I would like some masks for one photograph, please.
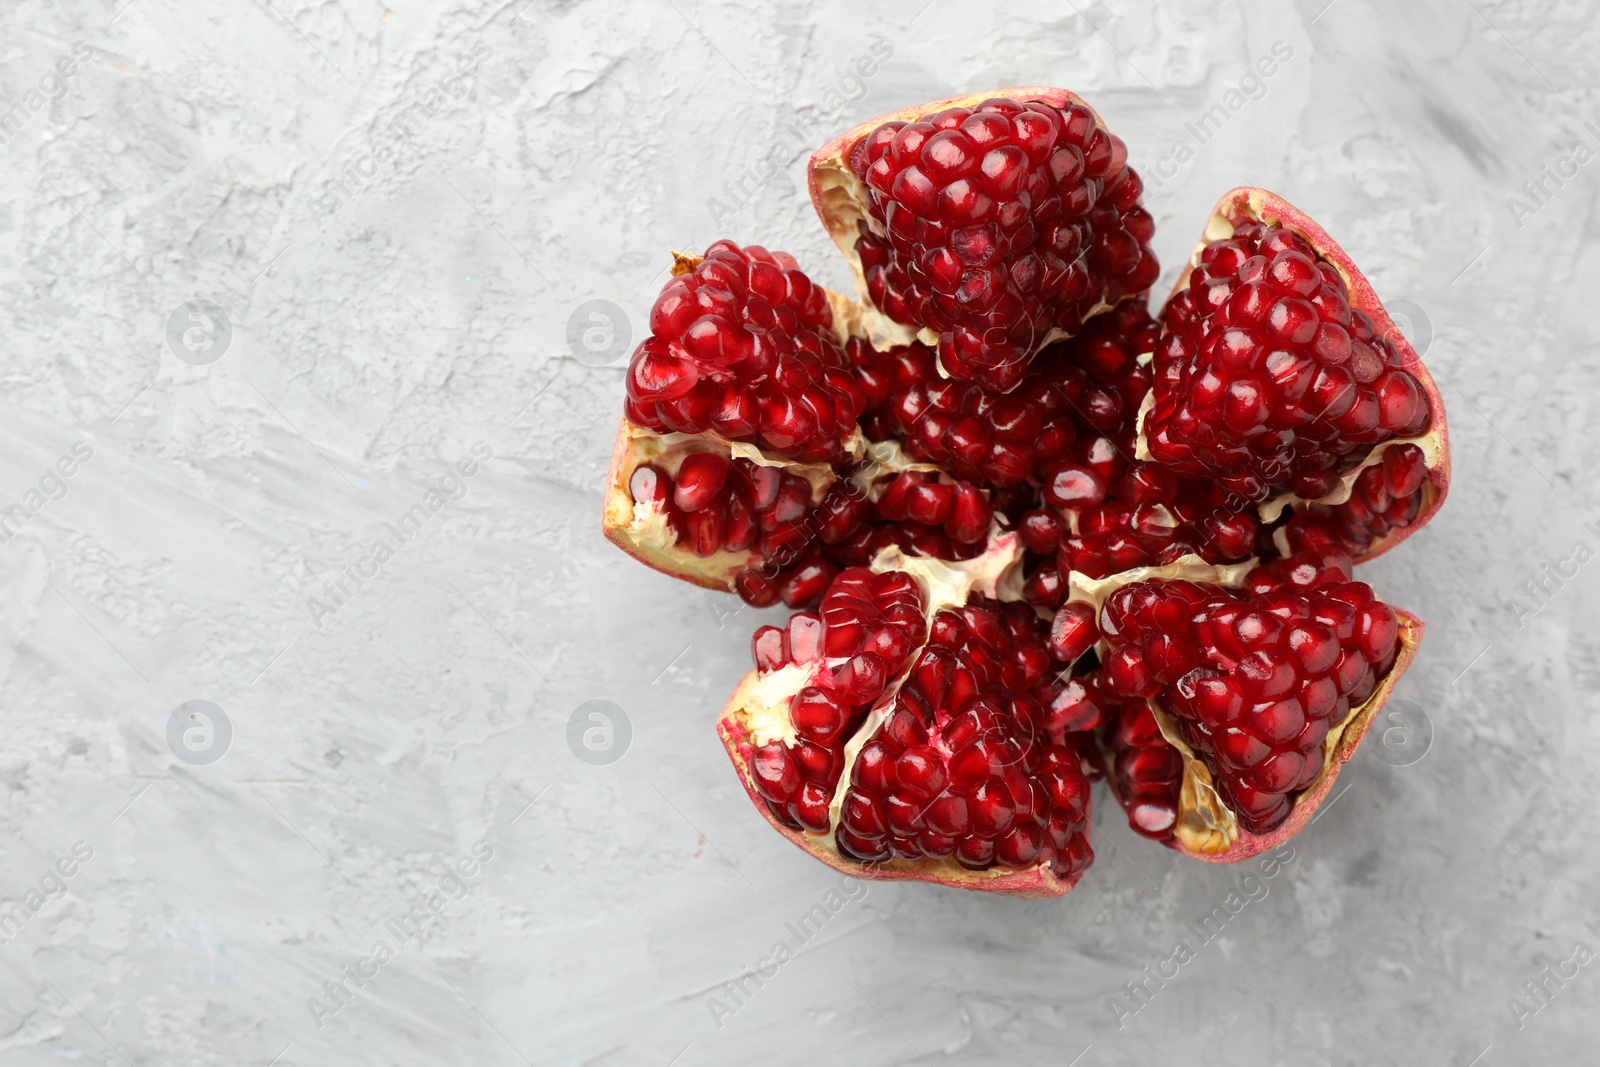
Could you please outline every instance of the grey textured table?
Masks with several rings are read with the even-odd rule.
[[[0,508],[19,506],[0,543],[4,743],[0,748],[0,1064],[41,1064],[1078,1064],[1557,1064],[1594,1062],[1600,989],[1596,832],[1595,459],[1597,224],[1600,20],[1595,4],[1306,2],[1021,5],[1002,18],[944,0],[765,11],[707,3],[314,4],[305,0],[16,0],[0,12]],[[847,282],[803,191],[804,151],[884,109],[975,89],[1028,83],[1070,86],[1103,110],[1146,177],[1166,286],[1220,192],[1244,182],[1280,191],[1328,226],[1405,317],[1450,406],[1457,476],[1449,504],[1428,529],[1362,575],[1431,626],[1402,689],[1411,733],[1369,738],[1333,804],[1272,873],[1195,864],[1134,836],[1100,795],[1097,866],[1066,899],[1024,903],[898,883],[855,890],[794,958],[738,997],[730,990],[839,880],[770,831],[745,800],[711,727],[762,614],[648,572],[599,538],[600,489],[623,387],[606,345],[638,340],[673,247],[695,252],[722,235],[792,251],[825,284]],[[593,699],[617,705],[609,764],[575,758],[568,720]],[[1244,902],[1209,941],[1191,927],[1238,889]],[[589,301],[614,304],[626,318],[607,334]]]

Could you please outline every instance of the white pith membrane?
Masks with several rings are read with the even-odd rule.
[[[855,174],[849,158],[858,144],[877,128],[891,121],[915,122],[952,107],[974,108],[987,99],[1006,98],[1022,103],[1039,102],[1060,109],[1074,103],[1092,112],[1097,128],[1112,133],[1096,110],[1076,94],[1059,90],[1042,91],[1036,87],[1020,87],[965,95],[887,114],[859,126],[814,154],[809,169],[819,212],[832,240],[844,255],[856,286],[857,300],[838,299],[848,304],[856,334],[867,337],[877,351],[918,341],[934,351],[936,370],[942,378],[950,378],[939,357],[939,332],[929,327],[914,328],[897,322],[880,312],[870,299],[864,271],[855,247],[862,220],[877,237],[887,237],[886,228],[870,213],[867,184]],[[1052,327],[1042,338],[1036,338],[1030,358],[1055,341],[1072,338],[1071,332]],[[1115,306],[1100,300],[1082,316],[1084,322]],[[842,318],[836,305],[835,320]],[[830,293],[830,304],[837,295]]]

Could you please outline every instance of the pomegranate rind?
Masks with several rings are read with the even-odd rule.
[[[1318,223],[1279,195],[1257,187],[1238,187],[1221,196],[1213,210],[1201,239],[1174,284],[1169,301],[1188,286],[1189,270],[1198,265],[1202,251],[1211,241],[1230,237],[1239,222],[1252,221],[1279,225],[1302,236],[1322,258],[1334,266],[1346,283],[1350,307],[1368,315],[1376,332],[1392,341],[1401,356],[1402,366],[1420,384],[1433,416],[1428,429],[1416,438],[1385,442],[1373,450],[1374,458],[1387,446],[1407,441],[1418,444],[1428,458],[1428,476],[1418,514],[1408,525],[1392,528],[1374,539],[1354,560],[1359,563],[1381,556],[1423,527],[1442,506],[1450,484],[1451,466],[1445,408],[1439,389],[1418,354],[1389,315],[1367,278],[1346,252]],[[1263,505],[1263,516],[1273,517],[1286,506],[1302,503],[1343,503],[1354,472],[1337,494],[1317,501],[1302,501],[1294,497],[1280,497]],[[1139,447],[1141,457],[1149,455],[1143,443],[1142,413]]]
[[[751,766],[757,748],[745,723],[745,708],[759,679],[757,671],[747,673],[731,696],[717,722],[717,732],[754,807],[774,829],[806,853],[835,870],[862,879],[919,882],[1027,898],[1044,899],[1061,896],[1076,886],[1084,871],[1064,881],[1053,874],[1048,864],[1017,870],[998,868],[972,871],[949,859],[891,860],[881,863],[862,863],[840,855],[831,834],[815,834],[793,829],[777,821],[757,789]],[[1085,836],[1092,834],[1092,824],[1084,829]]]
[[[1054,87],[1022,86],[976,92],[895,110],[864,122],[823,145],[812,154],[807,167],[808,190],[814,208],[829,235],[844,256],[856,285],[857,300],[849,329],[866,337],[880,350],[917,341],[937,348],[938,334],[898,323],[879,312],[870,300],[864,271],[855,247],[858,234],[857,223],[868,216],[866,186],[850,166],[850,154],[859,143],[881,125],[893,121],[913,122],[951,107],[972,108],[991,98],[1007,98],[1023,103],[1038,102],[1062,109],[1074,103],[1091,111],[1099,128],[1111,132],[1098,111],[1074,92]],[[1035,344],[1035,352],[1068,334],[1060,330],[1050,330]],[[1086,320],[1112,306],[1102,303],[1083,316]]]
[[[701,558],[676,540],[670,527],[651,511],[637,507],[628,486],[634,471],[644,463],[664,463],[671,475],[682,458],[697,451],[720,451],[724,454],[752,454],[756,451],[748,446],[734,446],[712,435],[662,434],[622,418],[607,475],[602,521],[604,536],[630,556],[661,573],[687,581],[704,588],[728,592],[734,591],[734,578],[745,569],[763,564],[759,551],[730,552],[722,550]],[[806,478],[812,485],[812,505],[817,505],[836,476],[827,465],[781,461],[784,469]]]
[[[1363,704],[1356,708],[1325,739],[1323,770],[1307,789],[1296,796],[1290,814],[1282,824],[1266,834],[1254,834],[1238,826],[1231,813],[1222,808],[1224,828],[1216,829],[1217,816],[1197,809],[1195,795],[1207,793],[1199,779],[1209,779],[1209,774],[1183,743],[1164,727],[1163,732],[1185,758],[1184,782],[1177,823],[1169,846],[1189,857],[1216,864],[1232,864],[1270,850],[1292,838],[1309,825],[1331,793],[1344,764],[1351,759],[1398,682],[1413,661],[1425,630],[1423,621],[1403,609],[1394,608],[1399,623],[1397,659]],[[1122,791],[1115,780],[1114,761],[1107,760],[1107,779],[1121,804]],[[1159,722],[1169,720],[1157,705],[1151,704]],[[1221,800],[1213,797],[1205,807],[1221,807]]]

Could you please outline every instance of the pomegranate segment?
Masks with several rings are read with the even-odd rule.
[[[823,599],[820,614],[795,614],[785,627],[762,627],[751,644],[757,667],[737,689],[717,725],[731,758],[764,815],[796,844],[839,869],[874,878],[907,878],[1028,896],[1053,896],[1068,890],[1093,861],[1088,832],[1089,788],[1078,745],[1050,737],[1036,694],[1053,673],[1045,622],[1012,595],[1020,550],[1014,533],[994,537],[981,555],[963,563],[946,563],[885,551],[873,567],[842,571]]]
[[[823,597],[819,614],[794,614],[784,629],[768,626],[756,631],[752,650],[760,675],[799,669],[806,683],[790,697],[781,735],[757,747],[751,766],[755,785],[775,820],[793,829],[825,834],[830,828],[830,809],[844,762],[844,743],[927,633],[922,588],[907,573],[892,571],[875,575],[863,567],[840,572]]]
[[[1042,726],[1042,710],[1032,694],[1051,667],[1039,620],[1024,604],[1001,604],[979,595],[960,608],[941,611],[932,621],[931,634],[879,728],[856,754],[837,832],[840,854],[864,862],[950,858],[969,869],[1021,869],[1044,863],[1058,879],[1072,880],[1093,861],[1086,834],[1089,791],[1076,751],[1050,743]]]
[[[1162,340],[1156,351],[1155,404],[1147,424],[1151,454],[1170,469],[1197,476],[1214,475],[1240,496],[1257,500],[1277,485],[1311,499],[1330,492],[1351,455],[1389,438],[1415,436],[1427,428],[1431,415],[1426,395],[1390,339],[1377,334],[1367,313],[1350,307],[1347,288],[1337,269],[1294,232],[1256,222],[1240,222],[1229,237],[1206,244],[1185,288],[1164,309]]]
[[[818,512],[840,480],[830,465],[789,462],[779,466],[753,446],[722,442],[711,435],[661,434],[623,419],[608,478],[603,529],[608,539],[652,568],[714,590],[745,592],[745,599],[767,606],[782,598],[795,608],[814,604],[837,568],[819,555]]]
[[[1265,502],[1276,494],[1289,503],[1343,503],[1351,476],[1387,441],[1410,445],[1423,456],[1427,477],[1391,496],[1416,496],[1415,511],[1398,523],[1411,506],[1398,507],[1367,537],[1363,559],[1382,552],[1423,524],[1440,505],[1449,482],[1448,449],[1442,401],[1431,377],[1354,263],[1323,229],[1284,200],[1260,189],[1235,189],[1219,201],[1186,277],[1180,278],[1162,313],[1162,334],[1153,357],[1154,382],[1141,432],[1140,451],[1175,474],[1211,478],[1242,502]]]
[[[827,294],[807,277],[788,254],[722,240],[713,244],[702,258],[678,257],[672,280],[663,288],[650,313],[651,334],[635,350],[627,374],[628,419],[660,432],[713,433],[728,441],[750,441],[774,453],[806,462],[841,460],[847,456],[862,398],[846,370]]]
[[[1099,624],[1107,643],[1103,685],[1126,702],[1105,739],[1113,760],[1112,777],[1134,829],[1193,851],[1255,852],[1307,804],[1305,793],[1330,780],[1409,661],[1420,635],[1420,624],[1379,601],[1365,583],[1349,581],[1349,561],[1305,554],[1252,570],[1239,590],[1180,580],[1151,580],[1121,587],[1106,600]],[[1175,803],[1175,816],[1166,821],[1163,806]]]
[[[1059,90],[1021,88],[988,97],[968,96],[897,112],[861,126],[819,150],[811,162],[812,197],[824,223],[858,271],[864,295],[891,321],[916,329],[937,351],[944,372],[1004,394],[1017,387],[1034,355],[1055,337],[1074,335],[1098,311],[1149,288],[1160,270],[1148,246],[1155,224],[1140,204],[1143,183],[1127,164],[1127,148],[1079,97]]]

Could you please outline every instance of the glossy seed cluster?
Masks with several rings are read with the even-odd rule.
[[[942,377],[931,349],[919,345],[900,346],[878,353],[863,341],[852,341],[847,350],[866,401],[863,429],[874,439],[898,438],[912,459],[938,464],[957,476],[988,487],[1010,487],[1032,479],[1049,482],[1052,469],[1132,450],[1134,417],[1150,383],[1149,372],[1137,362],[1139,354],[1150,351],[1159,331],[1142,300],[1130,300],[1091,320],[1076,338],[1047,346],[1030,366],[1020,385],[1007,394],[976,384]]]
[[[862,221],[856,247],[872,302],[894,320],[938,332],[940,361],[951,375],[1004,393],[1016,386],[1052,328],[1075,334],[1094,308],[1149,289],[1159,269],[1147,246],[1155,226],[1138,202],[1143,185],[1126,163],[1126,146],[1098,124],[1089,108],[991,98],[974,108],[951,108],[915,122],[888,122],[868,135],[851,154],[850,164],[867,189],[869,220]]]
[[[1124,587],[1107,599],[1099,627],[1114,648],[1104,666],[1106,685],[1124,698],[1155,699],[1177,720],[1184,737],[1216,773],[1218,791],[1248,831],[1260,833],[1274,828],[1288,816],[1294,794],[1310,785],[1323,768],[1322,739],[1368,696],[1397,656],[1398,623],[1395,611],[1376,599],[1366,583],[1330,580],[1347,577],[1336,565],[1290,560],[1259,571],[1245,590],[1231,591],[1193,582],[1153,580]]]
[[[1146,425],[1150,453],[1174,473],[1217,478],[1228,490],[1249,501],[1264,499],[1274,488],[1286,488],[1309,500],[1331,492],[1343,470],[1378,442],[1422,433],[1431,419],[1426,396],[1389,338],[1377,335],[1367,314],[1351,308],[1345,278],[1295,232],[1246,221],[1229,238],[1213,241],[1204,248],[1185,288],[1168,302],[1162,315],[1163,336],[1155,352],[1155,404]]]
[[[1291,552],[1312,551],[1325,555],[1343,554],[1355,556],[1362,553],[1376,538],[1396,528],[1409,526],[1420,512],[1427,475],[1426,457],[1419,447],[1410,443],[1385,448],[1380,462],[1364,468],[1355,478],[1349,498],[1341,504],[1304,506],[1285,522],[1286,541]]]
[[[857,860],[954,858],[965,867],[1018,869],[1044,863],[1061,879],[1073,876],[1093,862],[1087,837],[1089,789],[1076,749],[1051,742],[1035,693],[1052,665],[1037,617],[1024,605],[974,596],[964,606],[940,611],[931,622],[928,644],[920,651],[884,721],[860,749],[853,764],[835,838],[841,853]]]
[[[718,240],[696,266],[666,284],[650,314],[651,335],[634,351],[627,377],[627,415],[633,422],[656,430],[689,433],[715,432],[727,440],[754,442],[777,453],[807,462],[841,459],[861,408],[861,397],[839,347],[826,294],[803,273],[790,255]]]
[[[773,740],[756,749],[750,766],[756,787],[776,819],[788,827],[824,834],[831,828],[830,806],[844,763],[844,745],[893,675],[922,644],[927,632],[922,590],[915,579],[899,571],[875,575],[863,568],[852,568],[839,573],[821,601],[820,615],[804,612],[793,615],[785,627],[763,626],[752,637],[752,653],[758,672],[769,673],[791,665],[814,668],[812,679],[791,698],[788,713],[797,736],[792,744]]]
[[[1180,752],[1165,739],[1147,701],[1134,700],[1118,703],[1111,726],[1105,731],[1105,743],[1111,757],[1115,787],[1131,828],[1142,835],[1159,841],[1171,841],[1178,818],[1184,764]]]

